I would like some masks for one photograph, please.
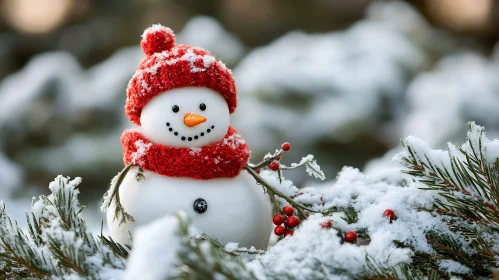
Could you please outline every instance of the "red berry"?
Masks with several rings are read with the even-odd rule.
[[[273,218],[272,220],[275,225],[281,225],[284,221],[284,217],[282,215],[278,214],[276,214]]]
[[[283,151],[289,151],[291,148],[291,146],[289,142],[286,142],[282,144],[281,147]]]
[[[271,170],[276,171],[279,169],[280,165],[278,161],[275,161],[271,162],[269,166]]]
[[[327,219],[329,220],[326,220],[320,223],[321,227],[325,229],[328,229],[332,227],[332,223],[331,220]]]
[[[285,238],[287,236],[291,236],[295,233],[294,232],[293,230],[286,230],[284,234]]]
[[[257,169],[255,172],[258,174],[260,174],[261,170],[260,172],[260,169]]]
[[[280,225],[276,226],[274,229],[274,233],[279,236],[283,235],[285,232],[286,231],[284,227]]]
[[[394,220],[395,216],[395,214],[394,210],[390,209],[386,209],[383,214],[383,216],[389,218],[390,221]]]
[[[290,216],[286,221],[286,225],[293,228],[294,227],[298,226],[300,222],[299,218],[295,216]]]
[[[292,216],[294,212],[294,208],[291,206],[286,206],[284,207],[283,208],[283,213],[287,215],[288,216]]]
[[[355,242],[357,238],[357,235],[355,231],[350,231],[345,233],[345,241],[350,242]]]
[[[275,160],[280,161],[282,157],[282,155],[280,155],[276,157]]]

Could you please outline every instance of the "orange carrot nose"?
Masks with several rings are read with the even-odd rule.
[[[197,125],[206,121],[206,118],[203,116],[191,113],[189,113],[184,116],[184,121],[185,125],[189,127],[193,127]]]

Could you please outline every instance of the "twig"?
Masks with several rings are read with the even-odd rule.
[[[132,222],[135,222],[134,218],[130,214],[126,212],[122,205],[120,201],[119,192],[119,188],[121,184],[125,178],[131,167],[134,166],[131,162],[119,173],[118,177],[114,186],[110,186],[113,191],[109,200],[109,204],[108,207],[110,206],[112,201],[114,197],[115,199],[115,214],[113,218],[113,221],[117,219],[119,219],[119,215],[121,212],[122,217],[119,224],[120,225],[128,220]]]
[[[255,170],[260,169],[268,165],[275,160],[284,153],[282,149],[279,149],[276,153],[268,158],[263,160],[263,161],[255,165],[249,164],[247,164],[249,167],[254,169]]]
[[[270,192],[282,198],[291,205],[295,208],[296,208],[300,216],[304,219],[305,219],[309,216],[308,215],[304,210],[315,213],[321,213],[318,211],[312,210],[297,202],[271,185],[262,178],[252,167],[247,164],[246,166],[245,164],[245,169],[254,177],[256,181],[264,187]]]

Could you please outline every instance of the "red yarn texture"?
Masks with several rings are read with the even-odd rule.
[[[201,148],[176,148],[154,143],[149,140],[137,130],[126,130],[121,137],[125,165],[132,163],[142,167],[143,169],[157,173],[161,175],[173,177],[186,177],[204,180],[223,177],[230,178],[238,175],[250,158],[250,152],[246,141],[237,132],[234,128],[230,126],[226,135],[221,141]]]
[[[174,47],[174,35],[164,28],[157,27],[146,30],[142,43],[143,51],[148,55],[142,60],[138,69],[130,81],[127,88],[127,99],[124,111],[133,123],[140,125],[140,116],[143,108],[149,100],[161,93],[168,90],[185,87],[206,87],[218,92],[223,96],[228,104],[230,114],[234,112],[237,105],[236,90],[235,83],[231,72],[221,61],[217,61],[209,52],[203,49],[184,45]]]
[[[141,41],[141,45],[143,52],[147,55],[151,55],[157,52],[159,52],[173,48],[175,45],[175,36],[173,32],[170,28],[158,24],[152,26],[145,31],[143,37]]]

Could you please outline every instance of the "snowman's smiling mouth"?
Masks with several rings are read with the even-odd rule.
[[[210,128],[206,129],[206,134],[204,131],[199,134],[200,135],[189,136],[179,135],[179,133],[172,128],[170,123],[168,122],[167,121],[166,126],[167,126],[169,131],[175,135],[180,137],[182,141],[191,141],[200,139],[200,137],[202,137],[208,133],[210,133],[215,127],[213,124]]]

